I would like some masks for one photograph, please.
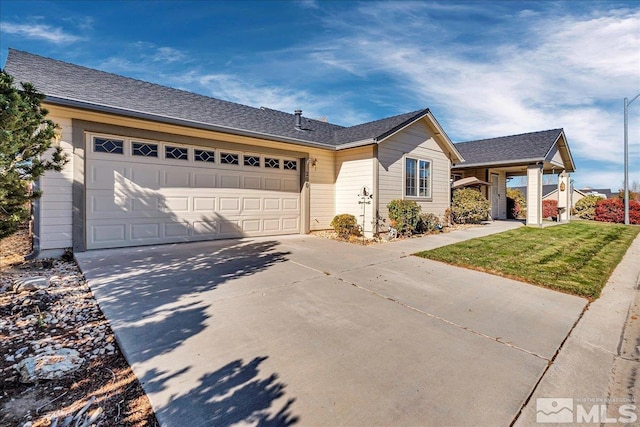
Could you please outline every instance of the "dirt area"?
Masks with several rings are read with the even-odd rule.
[[[24,255],[31,251],[28,229],[24,229],[0,242],[0,426],[30,427],[61,426],[75,416],[71,425],[83,425],[84,420],[89,420],[86,425],[99,426],[158,426],[157,421],[145,393],[120,351],[109,325],[73,259],[24,261]],[[83,361],[77,370],[65,373],[62,378],[23,383],[18,366],[29,358],[56,353],[63,349],[76,350]],[[46,278],[47,287],[19,292],[13,291],[16,280],[35,276]]]

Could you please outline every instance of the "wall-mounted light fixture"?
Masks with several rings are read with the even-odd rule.
[[[315,171],[317,168],[317,162],[318,162],[317,158],[312,158],[308,159],[308,163]]]

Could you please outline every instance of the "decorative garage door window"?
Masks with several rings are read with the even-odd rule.
[[[156,144],[133,142],[132,145],[132,153],[134,156],[153,157],[158,157],[158,145]]]
[[[220,163],[223,164],[235,165],[239,165],[239,156],[238,154],[221,152],[220,155]]]
[[[245,155],[244,158],[244,165],[246,166],[259,167],[260,165],[260,158],[259,156]]]
[[[181,147],[165,146],[165,156],[168,160],[169,159],[188,160],[188,149],[186,148]]]
[[[211,151],[195,149],[194,152],[194,157],[195,161],[207,162],[211,163],[215,163],[215,152]]]
[[[87,249],[92,249],[230,238],[295,234],[301,231],[303,209],[301,203],[300,159],[270,147],[262,154],[260,148],[242,145],[218,147],[215,140],[210,141],[211,146],[186,144],[182,142],[135,138],[113,135],[88,133],[86,142],[85,223]]]
[[[265,162],[264,160],[265,168],[277,169],[280,169],[280,160],[276,158],[271,158],[265,157]]]
[[[94,151],[96,152],[116,154],[124,154],[124,142],[121,140],[117,140],[101,138],[94,138]]]

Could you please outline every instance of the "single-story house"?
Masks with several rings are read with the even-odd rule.
[[[452,172],[477,174],[485,164],[488,169],[480,178],[502,185],[496,192],[504,194],[506,175],[530,169],[530,163],[515,166],[501,161],[491,165],[473,158],[472,143],[454,145],[428,108],[349,127],[307,118],[298,110],[291,114],[267,108],[254,108],[10,49],[4,68],[17,82],[30,82],[46,96],[43,105],[61,129],[58,143],[71,159],[62,172],[47,172],[38,183],[44,194],[35,205],[35,247],[43,255],[52,255],[72,246],[73,251],[226,238],[295,234],[328,229],[335,214],[353,213],[368,235],[379,231],[388,214],[386,206],[393,199],[414,199],[424,211],[442,216],[450,205]],[[553,152],[542,167],[559,166],[570,172],[574,169],[562,131],[551,145]],[[527,160],[536,166],[538,158]]]

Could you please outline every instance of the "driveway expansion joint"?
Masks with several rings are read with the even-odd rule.
[[[538,358],[546,361],[550,363],[551,360],[543,356],[531,351],[510,343],[501,340],[502,337],[494,337],[472,329],[425,311],[402,302],[396,299],[381,294],[352,282],[348,281],[336,276],[337,279],[346,284],[350,285],[381,298],[385,299],[409,309],[459,329],[464,330],[473,334],[490,340]]]

